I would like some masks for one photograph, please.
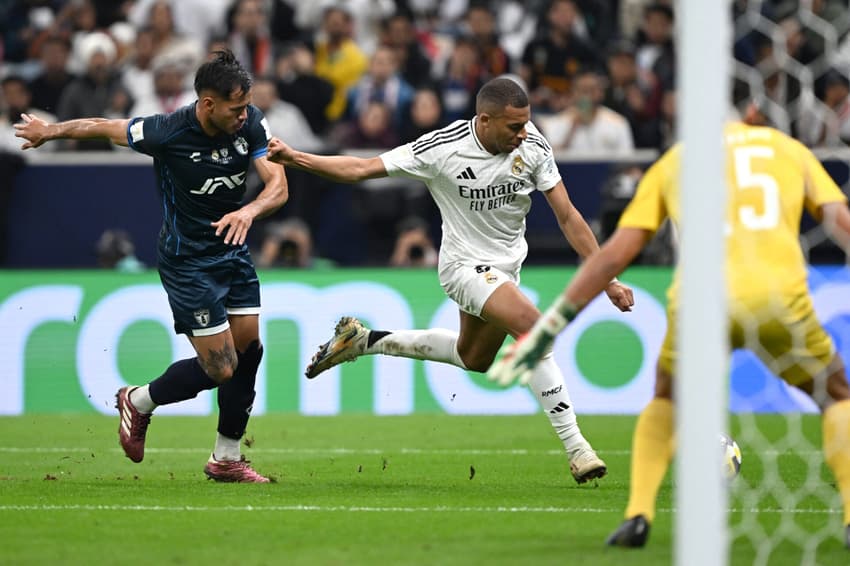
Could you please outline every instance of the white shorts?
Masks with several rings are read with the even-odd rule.
[[[456,302],[461,310],[479,318],[486,302],[494,291],[503,283],[511,282],[519,286],[519,269],[512,272],[507,272],[488,265],[475,265],[453,262],[445,265],[441,265],[439,271],[439,277],[442,288],[451,299]]]

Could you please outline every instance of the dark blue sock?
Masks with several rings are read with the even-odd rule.
[[[244,434],[250,414],[255,396],[255,385],[256,375],[263,353],[263,348],[258,340],[252,342],[244,353],[237,352],[238,360],[238,365],[231,379],[219,386],[218,391],[219,421],[217,431],[224,436],[234,439],[240,439]]]
[[[210,378],[201,367],[196,357],[175,362],[158,378],[149,383],[149,391],[152,401],[158,405],[167,405],[196,397],[200,391],[216,388],[217,383]]]

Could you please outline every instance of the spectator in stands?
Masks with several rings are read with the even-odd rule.
[[[779,23],[779,27],[782,35],[785,39],[785,50],[788,55],[804,65],[809,64],[816,59],[822,54],[809,42],[807,32],[796,15],[793,15],[782,19]]]
[[[635,57],[635,47],[629,40],[620,40],[612,43],[607,51],[607,65],[608,79],[602,104],[625,117],[629,122],[636,147],[657,147],[657,142],[655,132],[657,128],[656,120],[660,105],[662,91],[654,73],[638,73]]]
[[[58,102],[65,87],[74,79],[67,69],[70,50],[70,44],[68,40],[58,35],[50,35],[41,43],[39,57],[42,71],[32,80],[29,87],[32,94],[32,107],[54,114],[57,110]]]
[[[405,121],[407,126],[402,130],[401,142],[406,143],[414,141],[426,133],[441,128],[444,123],[442,119],[442,106],[437,92],[431,88],[421,88],[415,92],[411,106],[409,118]]]
[[[252,88],[252,103],[263,112],[268,122],[270,131],[293,146],[308,151],[321,153],[327,150],[327,141],[315,135],[306,119],[298,107],[279,98],[275,82],[270,78],[258,77],[254,82]],[[289,195],[286,207],[268,219],[270,221],[279,220],[283,215],[296,216],[303,219],[318,230],[322,208],[330,183],[299,170],[292,169],[286,171]],[[250,171],[246,180],[247,187],[246,198],[262,190],[263,186],[260,178]]]
[[[802,107],[798,130],[798,138],[809,147],[841,147],[850,143],[850,83],[847,77],[834,70],[830,70],[819,82],[818,87],[821,100]]]
[[[477,54],[474,43],[468,38],[458,37],[448,61],[445,73],[439,83],[439,91],[444,111],[444,121],[449,122],[459,119],[469,119],[475,112],[475,95],[482,85],[479,74],[476,69],[477,61]]]
[[[741,77],[735,77],[733,99],[735,104],[739,105],[758,96],[764,99],[759,104],[767,116],[772,126],[788,134],[792,133],[791,120],[788,109],[798,102],[801,96],[810,96],[804,93],[800,80],[786,68],[791,60],[782,53],[777,54],[772,38],[754,30],[750,35],[755,61],[755,73],[744,81]],[[803,104],[810,104],[806,99]]]
[[[643,20],[646,7],[650,4],[660,3],[672,6],[672,0],[618,0],[618,20],[617,25],[622,37],[633,38],[638,36]],[[733,13],[738,14],[742,10],[746,11],[746,6],[742,7],[737,5],[742,3],[746,4],[748,0],[733,0]]]
[[[279,99],[275,83],[271,78],[258,77],[254,82],[252,90],[252,103],[262,111],[269,125],[270,131],[289,142],[292,147],[311,152],[322,152],[326,144],[314,134],[303,114],[296,106]]]
[[[432,73],[432,62],[426,55],[417,38],[411,17],[406,11],[399,11],[385,20],[382,27],[382,44],[391,48],[395,51],[399,72],[404,80],[415,88],[430,82]]]
[[[359,48],[367,55],[371,54],[378,45],[382,22],[396,12],[398,4],[404,3],[393,0],[312,0],[294,2],[296,11],[295,22],[302,29],[316,29],[320,27],[328,9],[335,8],[343,10],[350,15],[349,36],[356,41]]]
[[[478,79],[481,84],[491,79],[511,71],[511,62],[509,56],[501,46],[496,28],[495,14],[489,4],[471,4],[465,15],[465,25],[469,36],[477,51],[477,65]]]
[[[349,120],[355,119],[366,110],[369,105],[374,102],[381,102],[391,112],[392,127],[399,131],[403,128],[405,119],[408,115],[414,92],[413,87],[404,80],[398,72],[398,65],[396,56],[397,50],[384,45],[379,45],[370,60],[368,72],[349,90],[346,116]]]
[[[316,42],[315,57],[315,65],[316,75],[325,79],[333,85],[334,89],[333,99],[326,109],[326,115],[329,121],[336,121],[344,114],[348,89],[358,81],[368,67],[368,59],[352,38],[352,16],[347,10],[337,7],[330,7],[325,10],[322,25],[323,38]]]
[[[269,20],[269,26],[272,39],[275,45],[297,40],[302,37],[302,32],[295,23],[295,8],[294,3],[290,0],[271,0],[268,4],[270,5]]]
[[[197,99],[195,92],[186,86],[190,71],[181,59],[172,59],[167,55],[159,55],[154,60],[152,65],[154,89],[152,93],[138,97],[129,115],[134,116],[149,116],[155,114],[169,114],[181,107],[191,103]]]
[[[95,115],[99,116],[122,117],[128,115],[130,99],[114,66],[115,54],[115,47],[109,36],[100,32],[92,32],[78,41],[79,59],[85,62],[87,66],[85,74],[71,82],[64,90],[57,108],[57,118],[62,121]],[[69,149],[92,150],[105,150],[112,149],[112,145],[107,139],[67,140],[62,148]]]
[[[2,17],[2,34],[0,34],[0,50],[3,56],[3,60],[7,62],[20,63],[26,60],[28,56],[28,45],[36,33],[31,21],[30,13],[32,6],[27,2],[7,2],[0,6],[0,17]]]
[[[581,39],[573,31],[577,15],[577,8],[574,0],[553,0],[547,14],[547,23],[544,33],[529,43],[523,53],[519,73],[529,88],[530,103],[537,113],[559,112],[567,107],[573,80],[578,72],[584,69],[599,67],[599,60],[592,46]]]
[[[396,267],[436,267],[438,260],[438,253],[428,233],[428,225],[421,217],[412,216],[400,221],[398,228],[398,234],[390,261],[390,265]]]
[[[678,141],[678,136],[676,123],[677,91],[673,88],[663,91],[659,117],[657,124],[657,149],[662,152],[667,150]]]
[[[272,73],[274,62],[272,41],[269,30],[266,4],[258,0],[238,0],[234,5],[230,21],[232,30],[229,36],[229,46],[241,64],[255,76],[260,76]]]
[[[22,113],[32,114],[46,121],[55,121],[55,116],[44,111],[31,108],[31,93],[25,80],[19,76],[9,75],[0,82],[0,125],[0,151],[19,152],[21,143],[15,135],[14,124],[20,121]]]
[[[98,263],[100,267],[127,273],[137,273],[148,269],[135,255],[135,246],[130,236],[125,230],[111,229],[103,232],[95,246]]]
[[[55,21],[52,27],[59,33],[65,35],[70,39],[72,46],[72,57],[76,54],[79,40],[85,37],[92,32],[98,31],[97,24],[97,13],[94,4],[89,0],[82,0],[75,2],[67,2],[56,15]]]
[[[196,69],[204,59],[203,46],[197,39],[178,33],[175,23],[172,3],[167,0],[157,0],[150,7],[146,24],[152,29],[154,37],[155,54],[184,60],[187,68]]]
[[[113,40],[116,46],[116,65],[123,68],[128,62],[135,50],[135,41],[137,33],[137,29],[127,22],[117,22],[108,28],[107,32]]]
[[[217,56],[216,52],[222,51],[226,51],[230,49],[228,40],[226,36],[213,36],[207,44],[206,53],[206,61],[213,61]]]
[[[152,96],[154,91],[153,62],[156,52],[156,44],[153,30],[149,27],[145,27],[137,31],[133,51],[122,70],[122,82],[130,95],[135,101],[143,98]]]
[[[398,134],[393,126],[392,111],[384,102],[372,101],[352,120],[339,123],[331,133],[331,139],[338,147],[362,149],[366,148],[379,149],[385,149],[394,147],[400,143]]]
[[[630,126],[624,117],[601,104],[604,95],[603,86],[603,78],[596,71],[585,71],[576,76],[571,105],[565,110],[553,115],[544,115],[539,118],[539,124],[553,148],[557,150],[567,150],[584,155],[613,156],[622,156],[631,154],[635,150]]]
[[[605,45],[614,37],[620,36],[621,32],[615,19],[617,7],[619,0],[577,0],[577,5],[585,32],[584,39],[600,47]]]
[[[227,13],[232,4],[232,0],[180,0],[171,2],[172,16],[175,31],[185,37],[193,38],[201,46],[208,45],[212,38],[224,35],[226,31]],[[127,20],[138,29],[148,26],[151,6],[161,0],[134,0],[131,4]]]
[[[834,33],[837,38],[845,37],[850,25],[850,13],[848,13],[848,4],[846,0],[814,0],[806,5],[819,20],[806,17],[807,26],[802,30],[805,37],[806,48],[817,57],[823,55],[830,56],[833,49],[828,49],[831,45],[825,36]]]
[[[675,82],[675,52],[673,39],[674,27],[674,10],[668,5],[658,1],[647,6],[644,10],[642,25],[636,39],[637,48],[636,55],[636,60],[638,67],[642,72],[653,72],[664,88],[670,88]]]
[[[315,66],[313,53],[301,42],[293,42],[285,46],[277,59],[275,73],[277,80],[278,95],[281,99],[294,105],[300,110],[310,125],[313,132],[318,135],[323,135],[328,129],[328,121],[326,110],[333,99],[334,88],[331,83],[315,74]]]

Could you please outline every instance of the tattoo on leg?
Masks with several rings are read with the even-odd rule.
[[[228,339],[221,349],[209,349],[206,355],[198,358],[202,366],[209,377],[217,382],[223,381],[224,376],[232,374],[238,364],[236,352],[232,343]]]

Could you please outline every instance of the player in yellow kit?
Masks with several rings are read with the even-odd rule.
[[[823,413],[823,445],[826,461],[836,478],[844,506],[845,542],[850,548],[850,394],[843,362],[830,338],[816,318],[808,288],[805,259],[799,244],[799,225],[804,205],[846,252],[850,247],[850,214],[843,194],[807,147],[776,130],[731,122],[725,129],[727,196],[726,235],[726,275],[729,304],[729,341],[732,348],[751,348],[779,378],[811,395]],[[674,146],[647,171],[609,242],[587,259],[562,295],[489,373],[489,377],[504,384],[527,379],[528,373],[570,320],[631,262],[667,218],[678,226],[680,219],[679,169],[681,162],[681,146]],[[655,513],[655,498],[674,453],[674,412],[672,379],[677,351],[675,342],[679,279],[678,271],[668,291],[668,330],[658,359],[654,397],[638,417],[633,439],[630,496],[623,524],[606,540],[609,545],[637,547],[645,545]]]

